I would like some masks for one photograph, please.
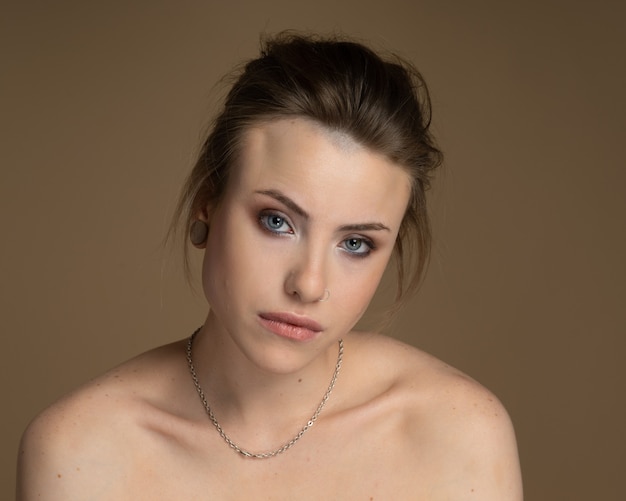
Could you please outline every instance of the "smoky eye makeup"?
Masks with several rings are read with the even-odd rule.
[[[253,210],[258,226],[264,231],[273,236],[286,236],[296,234],[295,227],[289,216],[285,214],[284,210],[270,207],[275,204],[260,199]],[[368,257],[378,246],[373,238],[357,233],[343,237],[336,246],[349,257],[357,259]],[[287,200],[287,210],[296,210],[296,215],[308,220],[309,216],[306,212],[283,194],[274,190],[262,190],[255,193],[275,200],[278,204],[285,205]],[[342,232],[368,230],[374,230],[378,231],[385,230],[389,231],[389,228],[381,223],[365,223],[361,224],[350,224],[341,226],[338,231]],[[296,205],[296,209],[291,207]]]
[[[264,209],[259,211],[257,217],[257,222],[262,229],[274,235],[285,235],[294,234],[294,230],[289,220],[286,215],[279,211],[270,209]]]
[[[376,249],[376,246],[372,240],[363,236],[351,236],[341,241],[341,249],[347,253],[350,257],[359,258],[363,258],[369,256],[372,251]]]

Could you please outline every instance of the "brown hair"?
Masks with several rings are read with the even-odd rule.
[[[194,219],[209,204],[217,205],[222,195],[238,153],[243,132],[252,124],[287,117],[303,117],[313,120],[330,129],[345,133],[358,142],[405,168],[412,178],[412,193],[396,243],[397,285],[397,305],[401,302],[405,292],[414,291],[418,286],[429,256],[431,237],[425,194],[430,185],[430,173],[442,162],[442,154],[437,148],[429,130],[431,114],[428,90],[419,72],[395,55],[384,59],[362,44],[341,38],[326,38],[300,35],[286,32],[263,41],[260,56],[244,65],[227,95],[222,110],[215,120],[194,167],[186,182],[173,223],[184,219],[185,237]],[[405,282],[404,277],[407,267],[412,268],[412,277]],[[184,251],[187,256],[188,243],[186,238]]]

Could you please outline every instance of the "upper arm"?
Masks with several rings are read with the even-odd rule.
[[[36,418],[28,427],[21,438],[18,456],[17,481],[17,501],[71,499],[64,485],[62,464],[64,453],[61,449],[63,441],[59,435],[59,430],[55,428],[53,420],[48,412]]]
[[[113,454],[115,447],[115,440],[110,431],[111,426],[103,426],[98,409],[90,408],[81,398],[74,401],[58,403],[45,411],[32,422],[23,434],[18,453],[17,484],[17,501],[66,501],[92,499],[116,499],[111,495],[112,479],[119,478],[123,462]]]
[[[448,471],[450,494],[450,500],[479,499],[483,501],[519,501],[523,500],[520,466],[514,430],[508,413],[496,397],[476,383],[469,381],[461,386],[462,394],[458,395],[450,415],[448,425],[454,436],[448,445],[450,453],[449,459],[454,468]]]
[[[508,414],[502,405],[493,397],[479,414],[475,416],[472,428],[468,430],[467,457],[468,465],[477,472],[468,480],[468,484],[476,484],[475,491],[482,500],[522,500],[522,485],[519,460],[514,430]]]

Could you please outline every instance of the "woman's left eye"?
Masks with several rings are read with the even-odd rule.
[[[372,243],[368,240],[361,238],[356,237],[352,237],[347,239],[342,242],[342,248],[351,254],[360,257],[364,257],[370,254],[370,253],[374,247]]]
[[[292,228],[285,217],[278,213],[271,212],[269,213],[261,213],[259,217],[259,221],[263,228],[273,233],[282,234],[291,234],[294,232]]]

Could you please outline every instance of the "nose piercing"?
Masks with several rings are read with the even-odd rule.
[[[324,289],[324,294],[321,298],[316,301],[320,302],[324,302],[327,301],[330,297],[330,292],[328,289]]]

